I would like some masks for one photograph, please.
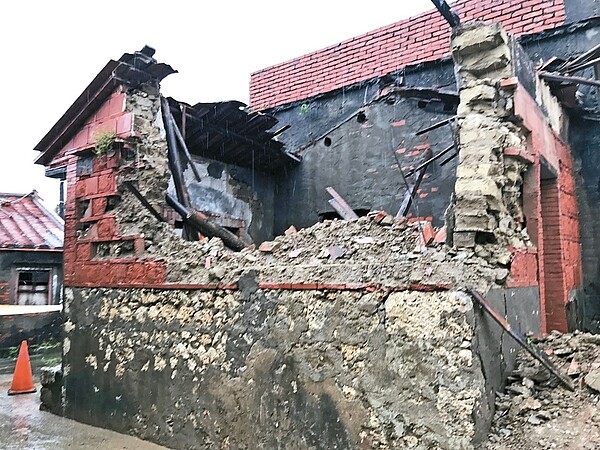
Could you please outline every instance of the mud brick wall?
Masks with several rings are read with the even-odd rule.
[[[344,448],[425,448],[470,449],[482,416],[479,410],[485,382],[471,345],[474,319],[471,300],[463,294],[452,292],[401,292],[393,293],[335,290],[260,290],[256,281],[248,277],[240,281],[240,290],[203,291],[130,289],[67,289],[64,365],[67,415],[86,422],[134,434],[173,448],[268,448],[321,449]]]

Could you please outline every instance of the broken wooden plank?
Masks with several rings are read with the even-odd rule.
[[[357,220],[358,218],[357,214],[354,211],[336,191],[331,187],[327,187],[326,189],[329,194],[333,197],[333,203],[330,199],[329,203],[338,213],[343,219],[348,221]]]
[[[167,193],[166,198],[167,204],[173,208],[182,218],[182,219],[198,232],[209,237],[219,237],[227,247],[235,251],[239,251],[245,248],[245,244],[234,234],[225,228],[214,223],[204,214],[191,208],[187,208],[179,202],[171,195]]]
[[[142,204],[159,222],[166,222],[166,219],[158,212],[156,210],[131,182],[132,181],[125,181],[124,184],[125,186]]]
[[[184,138],[179,128],[172,115],[169,110],[168,118],[172,123],[172,127],[179,142],[184,155],[186,158],[191,168],[197,182],[200,182],[201,180],[198,170],[194,163],[186,143]]]
[[[419,188],[424,176],[427,167],[423,167],[417,172],[417,176],[414,183],[411,185],[407,185],[407,189],[405,192],[402,203],[395,217],[397,218],[406,216],[413,202],[415,193]]]
[[[569,380],[565,378],[543,352],[536,346],[527,340],[525,336],[517,330],[513,329],[509,322],[495,310],[487,300],[476,290],[472,288],[469,291],[471,295],[476,301],[479,306],[487,313],[520,345],[533,357],[537,360],[553,375],[557,378],[561,385],[570,391],[575,391]]]

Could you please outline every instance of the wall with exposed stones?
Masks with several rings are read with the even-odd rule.
[[[86,422],[134,434],[176,448],[267,448],[296,449],[371,448],[472,448],[485,383],[478,358],[473,355],[473,306],[468,296],[457,292],[379,292],[328,290],[264,290],[251,276],[240,280],[240,291],[161,291],[138,289],[67,289],[64,365],[67,415]]]
[[[565,141],[568,130],[567,116],[545,83],[537,79],[531,63],[518,43],[505,32],[499,24],[468,24],[455,31],[452,43],[459,81],[461,102],[458,109],[460,160],[457,168],[454,243],[460,247],[476,248],[477,244],[490,243],[497,248],[511,248],[513,253],[509,286],[539,286],[542,329],[568,331],[567,308],[573,291],[581,286],[581,257],[578,216],[571,152]],[[500,262],[497,256],[494,250],[489,255]]]

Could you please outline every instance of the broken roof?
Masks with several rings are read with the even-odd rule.
[[[118,86],[124,84],[128,86],[135,87],[143,83],[153,82],[157,84],[168,75],[177,72],[171,66],[158,62],[152,57],[155,51],[146,45],[142,50],[132,54],[126,53],[117,61],[113,60],[109,61],[58,121],[33,149],[42,153],[37,159],[35,163],[44,165],[48,164],[60,149],[69,142],[72,137],[85,122],[88,117],[96,111],[114,90]]]
[[[284,144],[274,138],[288,127],[275,131],[268,131],[279,122],[273,115],[247,111],[245,103],[237,101],[230,101],[214,103],[199,103],[192,106],[169,98],[168,100],[171,111],[185,139],[187,145],[191,153],[207,158],[239,166],[271,172],[278,170],[288,163],[298,163],[300,159],[284,150]]]
[[[36,191],[26,194],[0,193],[0,250],[35,250],[62,251],[64,222],[55,214],[44,207]]]

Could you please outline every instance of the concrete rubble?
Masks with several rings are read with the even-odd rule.
[[[559,386],[554,378],[540,364],[524,352],[519,354],[517,364],[504,393],[497,393],[495,417],[486,449],[514,449],[531,450],[554,448],[596,449],[600,447],[600,338],[596,335],[585,333],[562,334],[554,332],[546,338],[537,342],[562,373],[570,377],[575,387],[575,392],[570,392]]]

